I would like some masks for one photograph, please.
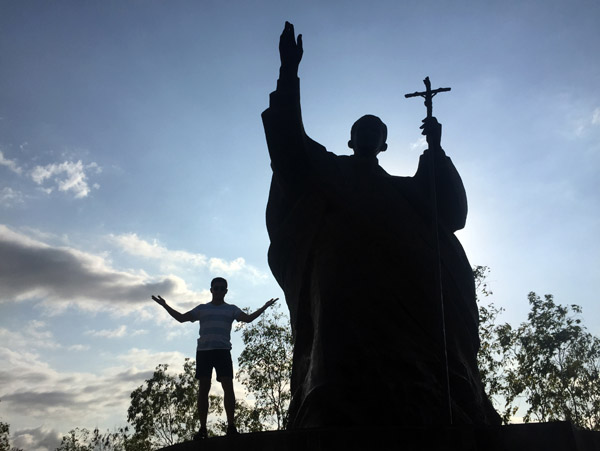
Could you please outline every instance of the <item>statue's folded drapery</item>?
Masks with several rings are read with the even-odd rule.
[[[397,177],[386,174],[375,157],[335,156],[304,133],[300,108],[298,78],[281,76],[263,119],[273,172],[267,211],[267,225],[270,238],[269,263],[275,277],[285,293],[290,312],[295,343],[289,427],[316,427],[332,425],[351,425],[368,419],[379,425],[442,424],[447,417],[440,303],[435,293],[435,257],[429,199],[428,167],[434,152],[425,150],[414,177]],[[450,159],[440,150],[435,155],[443,291],[445,303],[447,346],[453,415],[456,423],[497,424],[498,417],[483,391],[476,362],[478,347],[478,318],[472,270],[461,245],[452,232],[464,227],[467,213],[466,195],[459,175]]]

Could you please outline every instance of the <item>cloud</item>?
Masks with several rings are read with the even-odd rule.
[[[17,406],[17,409],[13,408],[13,410],[17,410],[23,406],[27,406],[29,411],[35,410],[39,411],[48,408],[48,406],[54,406],[58,412],[64,410],[67,406],[71,408],[76,407],[81,408],[85,407],[83,402],[78,402],[76,394],[72,392],[61,390],[46,390],[42,391],[26,391],[3,395],[3,402],[12,403]]]
[[[170,367],[170,371],[180,372],[185,358],[184,355],[178,352],[153,352],[147,349],[133,348],[125,353],[118,356],[117,360],[123,363],[128,370],[123,371],[119,371],[118,376],[121,380],[130,380],[137,371],[130,372],[139,368],[145,369],[148,371],[152,370],[160,363],[167,363]],[[153,370],[148,374],[147,378],[151,378]]]
[[[0,151],[0,166],[4,166],[11,170],[13,172],[20,175],[23,171],[22,169],[15,160],[11,160],[6,158],[3,153],[4,152]]]
[[[81,160],[75,161],[68,160],[61,163],[54,163],[43,165],[38,165],[31,169],[27,165],[21,166],[16,160],[5,157],[3,152],[0,150],[0,166],[4,166],[16,174],[21,175],[25,174],[43,191],[49,194],[56,190],[74,195],[75,198],[84,198],[88,196],[92,189],[99,189],[99,183],[94,183],[90,184],[88,179],[91,172],[97,174],[102,172],[102,168],[95,162],[84,164]],[[11,206],[17,203],[22,203],[23,197],[20,193],[10,188],[4,188],[0,194],[0,205]],[[22,150],[24,145],[20,145]]]
[[[163,265],[173,266],[174,265],[181,265],[199,267],[206,267],[208,264],[208,258],[201,254],[196,254],[185,251],[170,250],[159,244],[156,240],[149,242],[139,238],[137,234],[133,233],[118,235],[109,235],[109,240],[116,244],[125,252],[132,255],[149,259],[160,260]]]
[[[195,253],[179,250],[170,250],[156,241],[149,242],[141,238],[135,233],[115,235],[109,235],[109,240],[116,244],[122,250],[131,255],[159,261],[163,270],[168,270],[172,271],[178,268],[187,267],[205,268],[214,274],[230,276],[236,274],[244,275],[257,282],[266,280],[268,276],[256,268],[247,264],[244,258],[239,257],[231,261],[227,261],[223,259],[214,257],[210,258],[202,254]]]
[[[183,354],[176,352],[155,352],[135,348],[113,357],[115,366],[98,371],[92,367],[86,368],[88,361],[84,360],[80,362],[78,371],[59,371],[42,361],[43,354],[30,353],[30,348],[13,342],[9,344],[3,341],[0,347],[0,360],[2,364],[0,371],[0,396],[2,409],[10,413],[11,423],[43,424],[64,433],[76,427],[92,429],[97,426],[103,428],[125,423],[125,414],[130,401],[130,393],[152,376],[154,370],[159,363],[166,363],[175,374],[181,371],[184,360]],[[50,430],[41,428],[20,430],[12,428],[15,446],[20,443],[24,444],[23,449],[55,449],[55,447],[42,447],[43,440],[60,436]],[[20,330],[5,330],[8,336],[20,335]]]
[[[127,331],[127,325],[122,325],[116,329],[112,330],[87,331],[86,334],[96,337],[113,338],[120,338],[125,336]]]
[[[0,206],[11,207],[18,204],[22,204],[24,201],[24,197],[22,193],[16,191],[9,187],[4,187],[0,192]]]
[[[591,111],[587,110],[583,113],[580,108],[573,106],[568,110],[567,117],[570,121],[572,133],[573,133],[575,137],[580,138],[589,136],[589,134],[594,132],[600,124],[600,107],[597,107]]]
[[[40,427],[32,429],[24,429],[17,431],[12,434],[12,446],[18,449],[22,449],[30,451],[53,451],[60,445],[61,437],[57,431],[40,426]]]
[[[46,187],[43,189],[49,193],[53,191],[55,187],[60,191],[73,193],[76,198],[84,198],[90,193],[91,189],[87,182],[87,176],[86,171],[93,170],[97,173],[101,172],[101,168],[94,162],[85,166],[80,159],[78,162],[66,161],[60,164],[54,163],[43,166],[37,166],[32,170],[30,175],[33,181],[39,185],[42,185],[51,178],[54,186]],[[97,183],[92,186],[98,188]]]
[[[409,147],[411,151],[417,151],[421,152],[422,150],[427,148],[427,144],[426,137],[424,136],[420,136],[417,140],[409,144]]]
[[[85,351],[90,349],[91,348],[87,345],[79,344],[73,344],[75,345],[70,345],[67,349],[70,351]]]
[[[600,108],[597,108],[593,111],[592,116],[591,123],[594,125],[600,125]]]
[[[91,336],[95,337],[108,338],[122,338],[128,336],[137,336],[147,334],[148,330],[139,329],[134,331],[128,332],[126,325],[122,325],[115,329],[93,330],[86,331],[85,334]]]
[[[53,349],[59,348],[61,346],[55,341],[51,332],[46,329],[46,325],[44,322],[36,320],[31,320],[21,326],[18,334],[11,334],[5,329],[0,328],[0,343],[9,344],[13,348],[31,349],[32,345],[36,348]]]
[[[103,257],[80,251],[71,247],[63,247],[51,246],[10,229],[0,224],[0,284],[2,288],[0,295],[0,302],[17,301],[32,299],[50,301],[55,309],[71,305],[90,310],[130,311],[147,302],[152,294],[159,293],[177,299],[199,298],[198,294],[188,290],[184,280],[174,275],[151,278],[142,271],[137,273],[117,270],[111,267]]]

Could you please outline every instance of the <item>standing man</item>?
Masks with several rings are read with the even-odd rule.
[[[199,305],[193,309],[183,314],[170,307],[161,296],[152,296],[153,300],[163,307],[179,323],[200,321],[200,336],[197,341],[196,364],[196,377],[199,381],[198,404],[198,410],[201,426],[199,432],[194,436],[194,440],[199,440],[207,437],[206,425],[209,405],[209,394],[213,367],[216,371],[217,379],[221,384],[224,392],[224,406],[228,422],[227,435],[237,434],[234,417],[235,403],[235,396],[233,386],[233,366],[231,356],[231,347],[230,335],[233,320],[250,323],[276,302],[279,298],[271,299],[261,308],[250,314],[246,313],[236,306],[225,302],[224,298],[227,292],[227,281],[220,276],[212,280],[210,290],[212,294],[211,302]]]

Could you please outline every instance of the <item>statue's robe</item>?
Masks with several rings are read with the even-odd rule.
[[[421,425],[446,423],[448,416],[440,299],[435,290],[436,259],[429,189],[429,168],[433,151],[424,151],[414,177],[392,177],[380,167],[376,158],[334,155],[307,136],[302,124],[298,78],[281,77],[270,99],[270,106],[262,115],[273,172],[266,217],[271,244],[268,257],[272,272],[285,293],[295,338],[289,428],[363,424],[366,419],[378,425]],[[472,269],[460,244],[452,232],[464,227],[467,213],[466,195],[459,174],[441,149],[435,156],[440,248],[452,411],[455,423],[496,424],[500,420],[483,391],[476,361],[479,346],[478,318]]]

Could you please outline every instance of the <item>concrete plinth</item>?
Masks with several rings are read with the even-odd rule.
[[[386,450],[421,451],[586,451],[600,451],[600,432],[581,431],[567,422],[535,423],[483,428],[465,427],[398,428],[394,430],[370,428],[360,429],[319,429],[288,431],[278,431],[244,434],[234,437],[216,437],[197,442],[188,442],[167,447],[163,451],[222,451],[238,449],[246,451],[308,451],[367,450],[371,451]]]

